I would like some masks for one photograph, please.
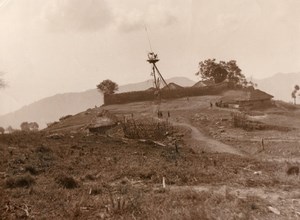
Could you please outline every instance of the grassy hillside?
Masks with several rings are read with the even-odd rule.
[[[18,132],[0,135],[0,158],[6,158],[0,161],[0,219],[7,219],[171,219],[297,219],[299,215],[296,210],[300,210],[299,195],[299,141],[300,137],[299,108],[289,109],[287,104],[256,112],[251,112],[251,120],[257,120],[263,123],[284,125],[294,129],[288,131],[276,130],[260,130],[248,131],[232,125],[232,113],[237,110],[213,107],[208,103],[217,101],[220,96],[202,96],[164,102],[159,106],[153,102],[130,103],[125,105],[113,105],[89,110],[68,118],[45,130],[38,132]],[[120,123],[106,133],[89,133],[86,127],[92,119],[103,116],[102,112],[108,112],[120,119]],[[168,132],[161,132],[163,138],[159,142],[143,139],[143,133],[150,129],[143,129],[143,125],[149,126],[148,121],[157,130],[162,128],[163,123],[168,123]],[[125,135],[128,125],[132,120],[136,138]],[[157,107],[163,112],[163,118],[157,118]],[[264,139],[264,148],[262,149],[262,139]],[[119,131],[123,127],[123,133]]]

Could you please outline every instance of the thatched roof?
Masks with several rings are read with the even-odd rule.
[[[205,80],[202,80],[193,85],[192,87],[196,87],[197,88],[202,87],[215,85],[215,83],[213,79],[209,79]]]
[[[173,83],[169,83],[168,86],[163,87],[162,90],[166,90],[171,89],[169,90],[183,89],[183,87],[177,84]]]
[[[157,89],[153,87],[151,87],[146,90],[147,91],[155,91]]]
[[[231,103],[238,102],[254,101],[265,100],[269,100],[273,98],[273,96],[265,92],[258,89],[245,89],[241,90],[232,90],[228,91],[223,94],[224,96],[222,99],[223,102]]]
[[[249,100],[262,100],[271,99],[275,96],[273,96],[265,92],[258,89],[254,89],[256,90],[252,90],[250,93],[250,97]]]
[[[198,88],[204,87],[207,85],[202,82],[204,81],[200,81],[198,82],[191,87]]]

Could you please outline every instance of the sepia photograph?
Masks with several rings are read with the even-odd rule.
[[[294,0],[75,0],[0,0],[0,219],[43,219],[192,220],[271,220],[300,219],[300,7],[300,1]]]

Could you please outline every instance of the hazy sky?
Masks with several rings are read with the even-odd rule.
[[[249,77],[262,78],[281,72],[300,72],[300,0],[160,0],[15,0],[0,0],[0,70],[5,73],[4,77],[9,84],[8,88],[0,91],[0,114],[10,111],[50,95],[66,92],[77,92],[93,88],[101,81],[107,78],[111,79],[121,84],[143,81],[149,79],[150,68],[146,61],[147,52],[150,50],[144,26],[147,26],[153,50],[157,52],[161,60],[158,64],[161,71],[166,78],[174,76],[185,76],[197,81],[194,74],[197,70],[199,61],[209,58],[215,58],[225,60],[235,59],[245,75]]]

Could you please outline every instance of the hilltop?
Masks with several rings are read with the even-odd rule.
[[[56,121],[61,117],[66,115],[79,113],[89,108],[93,108],[95,106],[99,106],[103,104],[103,99],[102,94],[95,89],[93,89],[83,92],[59,94],[54,96],[45,98],[29,105],[25,106],[14,112],[0,116],[0,125],[4,127],[10,125],[18,129],[20,124],[24,121],[35,121],[43,128],[50,122]],[[258,84],[258,88],[273,95],[275,100],[292,101],[291,97],[291,93],[295,84],[300,84],[300,73],[286,73],[288,74],[279,73],[265,79],[253,80]],[[153,86],[152,84],[152,80],[147,80],[147,81],[125,85],[121,85],[118,92],[138,91],[147,89]],[[168,83],[172,82],[182,86],[192,86],[195,82],[185,77],[175,77],[167,80]]]
[[[41,128],[45,128],[47,123],[51,122],[56,121],[61,117],[66,115],[79,113],[89,108],[94,108],[95,106],[99,106],[103,104],[103,95],[95,89],[92,89],[84,92],[72,93],[58,94],[54,96],[45,98],[29,105],[25,106],[18,110],[14,112],[0,116],[0,126],[5,127],[10,125],[15,128],[19,128],[20,124],[25,121],[34,121],[38,123]],[[118,92],[136,91],[143,90],[147,89],[153,86],[152,80],[148,80],[143,82],[125,85],[121,85]],[[187,78],[183,77],[175,77],[167,80],[167,82],[173,82],[180,85],[185,86],[192,86],[195,82]]]

